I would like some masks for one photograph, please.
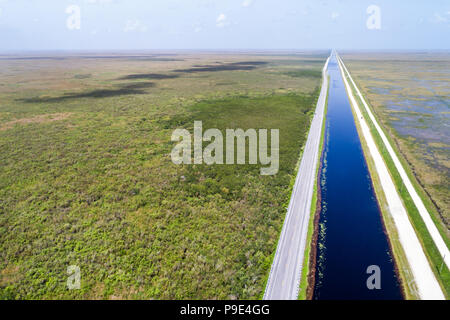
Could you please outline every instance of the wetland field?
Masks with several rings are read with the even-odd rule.
[[[0,299],[252,299],[261,298],[285,214],[297,165],[318,96],[322,69],[328,52],[272,53],[145,53],[58,53],[0,56],[0,217]],[[203,128],[268,128],[280,129],[280,167],[277,176],[260,176],[260,165],[174,165],[169,157],[172,149],[171,133],[177,128],[192,130],[195,120],[203,121]],[[414,140],[404,139],[404,146],[426,147],[429,153],[422,165],[437,164],[448,171],[448,161],[443,158],[449,142],[438,137],[439,131],[430,130],[436,139],[418,144],[424,137],[414,136]],[[81,273],[81,290],[67,290],[67,267],[77,265]],[[430,180],[423,181],[433,195],[441,195],[446,185],[441,176],[428,173]],[[420,126],[425,126],[433,115],[449,116],[435,108]],[[349,65],[356,70],[359,62],[353,62]],[[409,154],[422,150],[412,148]]]

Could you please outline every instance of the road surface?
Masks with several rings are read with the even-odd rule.
[[[316,180],[316,174],[318,163],[319,147],[324,117],[324,113],[328,86],[328,80],[326,72],[328,64],[329,57],[322,71],[322,86],[315,113],[312,122],[294,186],[293,191],[276,251],[267,284],[264,296],[264,300],[293,300],[298,298],[302,266],[307,237],[313,191]]]

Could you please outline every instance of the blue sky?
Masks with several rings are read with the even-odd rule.
[[[0,51],[31,50],[104,50],[119,49],[123,50],[142,49],[324,49],[328,48],[353,49],[450,49],[450,1],[446,0],[367,0],[331,0],[327,1],[307,0],[0,0]],[[71,4],[80,9],[80,28],[68,27],[68,21],[73,15],[65,12]],[[366,20],[376,18],[380,28],[368,28]],[[368,15],[367,8],[374,4],[379,10],[380,15],[373,17],[373,10]]]

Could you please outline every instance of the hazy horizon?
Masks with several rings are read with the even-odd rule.
[[[0,56],[29,55],[63,55],[72,54],[75,56],[102,54],[125,54],[136,55],[140,54],[147,55],[163,55],[198,54],[238,54],[267,55],[299,55],[303,53],[312,54],[310,53],[318,54],[331,52],[335,48],[323,49],[310,49],[306,48],[292,49],[208,49],[163,49],[91,49],[87,50],[67,49],[31,50],[0,50]],[[342,54],[351,53],[360,53],[399,54],[403,53],[420,54],[446,54],[450,53],[450,49],[359,49],[336,49],[337,52]]]
[[[178,0],[152,1],[138,0],[0,0],[0,52],[37,51],[137,51],[149,50],[170,51],[261,51],[326,50],[333,48],[340,50],[450,50],[450,42],[446,41],[450,30],[450,2],[443,0],[428,2],[419,1],[357,0],[302,1],[286,0],[277,2],[268,0],[192,0],[188,1]]]

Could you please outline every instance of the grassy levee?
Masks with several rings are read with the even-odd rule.
[[[435,244],[401,178],[395,165],[380,136],[363,105],[361,100],[347,75],[345,75],[349,81],[351,87],[355,98],[365,119],[370,127],[371,133],[384,160],[389,170],[389,172],[400,195],[419,240],[430,263],[432,269],[446,297],[449,298],[450,294],[450,273],[441,256]],[[410,286],[411,277],[407,265],[406,259],[399,243],[398,244],[396,233],[389,226],[392,222],[388,214],[382,213],[385,219],[385,223],[388,230],[389,236],[403,284],[406,297],[415,297],[414,288]],[[439,226],[443,227],[436,221],[436,217],[432,213],[432,217],[444,239],[448,242],[445,234]],[[416,191],[421,189],[417,187],[418,182],[412,179]],[[372,164],[371,169],[372,178],[376,173]],[[366,101],[371,109],[373,114],[373,109],[370,102]],[[405,166],[403,161],[404,168],[408,172],[408,166]],[[383,208],[387,203],[381,202]],[[379,197],[379,201],[383,201],[383,197]],[[401,159],[397,150],[396,155]],[[375,183],[375,189],[379,189]],[[409,171],[408,175],[413,176]],[[423,199],[424,194],[420,193]],[[379,191],[377,195],[383,193]]]
[[[302,272],[300,283],[300,288],[298,296],[298,300],[306,300],[308,297],[308,290],[311,290],[313,288],[309,288],[310,283],[309,278],[311,270],[311,254],[312,250],[316,250],[312,246],[313,237],[315,229],[315,219],[319,212],[320,199],[318,195],[318,189],[320,170],[320,163],[322,156],[325,132],[326,130],[326,116],[328,108],[328,100],[330,84],[330,79],[328,75],[328,83],[327,94],[325,104],[323,123],[319,147],[319,152],[317,162],[318,163],[315,176],[315,180],[313,192],[313,197],[312,197],[310,214],[306,244],[305,248]]]

